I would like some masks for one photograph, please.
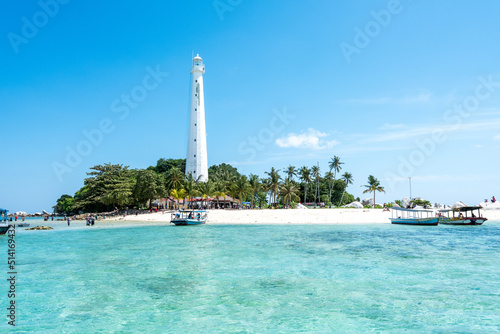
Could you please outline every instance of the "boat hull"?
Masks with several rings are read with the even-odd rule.
[[[11,226],[12,225],[6,225],[8,226],[3,225],[1,226],[0,227],[0,235],[4,234],[8,231]]]
[[[469,218],[455,219],[441,218],[440,222],[441,224],[452,225],[481,225],[488,219],[480,217],[482,218]]]
[[[438,225],[439,221],[439,218],[428,218],[414,219],[394,218],[390,218],[392,224],[416,225],[433,226]]]
[[[199,219],[201,220],[195,219],[176,219],[171,221],[171,222],[177,226],[198,225],[204,224],[206,223],[206,219]]]

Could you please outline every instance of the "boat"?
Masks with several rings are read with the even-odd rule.
[[[7,233],[7,232],[12,226],[11,224],[7,223],[7,214],[8,210],[0,208],[0,235]]]
[[[178,225],[196,225],[205,224],[207,220],[207,214],[206,210],[180,210],[171,215],[171,223]]]
[[[0,235],[5,234],[6,234],[8,230],[12,227],[12,225],[4,222],[0,222]]]
[[[482,225],[488,218],[483,217],[481,212],[482,206],[475,206],[471,207],[467,206],[466,207],[452,208],[454,209],[439,210],[440,223],[450,225]],[[477,211],[476,215],[473,213]]]
[[[420,209],[414,209],[396,208],[392,207],[391,210],[391,218],[389,218],[392,224],[420,225],[427,225],[425,226],[434,225],[438,225],[440,218],[434,216],[434,211],[430,210]]]
[[[17,226],[20,227],[29,227],[30,225],[30,224],[26,222],[21,222],[23,223],[18,223]]]

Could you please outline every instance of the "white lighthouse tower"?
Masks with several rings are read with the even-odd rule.
[[[187,156],[186,165],[186,175],[192,174],[194,179],[204,182],[208,180],[207,144],[206,139],[205,112],[204,99],[203,76],[205,72],[205,67],[202,58],[197,55],[193,60],[193,64],[191,72],[191,89],[190,112],[189,135]]]

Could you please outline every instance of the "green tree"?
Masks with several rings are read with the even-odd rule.
[[[199,194],[197,187],[196,181],[193,177],[191,173],[184,181],[184,186],[185,194],[187,198],[189,201],[188,208],[192,208],[192,199]]]
[[[259,176],[252,174],[250,174],[248,181],[250,187],[251,193],[252,194],[251,199],[252,207],[254,207],[254,203],[256,194],[260,191],[262,185],[260,180]]]
[[[239,199],[242,203],[245,201],[245,197],[250,193],[251,193],[251,189],[246,176],[245,175],[241,175],[236,181],[233,185],[232,188],[233,193],[237,194],[239,198]]]
[[[207,199],[214,195],[214,186],[212,182],[212,181],[209,180],[205,182],[200,182],[198,185],[198,192],[205,201],[206,202],[209,200]]]
[[[299,175],[301,180],[304,184],[304,203],[308,202],[307,201],[307,188],[310,181],[311,183],[311,170],[305,166],[303,166],[299,171]]]
[[[333,187],[333,183],[335,182],[336,178],[336,174],[342,169],[341,165],[345,163],[341,162],[339,157],[338,156],[334,156],[329,163],[330,172],[334,171],[333,177],[333,181],[329,183],[329,198],[331,203],[331,199]]]
[[[162,176],[151,170],[138,170],[136,174],[136,183],[133,191],[134,197],[139,204],[144,204],[149,201],[149,209],[151,209],[153,200],[161,197],[165,195],[166,191],[164,185],[164,180]]]
[[[366,193],[373,192],[374,196],[373,204],[373,208],[375,208],[375,195],[377,191],[386,193],[384,187],[381,186],[379,181],[372,175],[369,175],[368,180],[368,184],[363,186],[367,188],[366,189],[363,193]]]
[[[180,200],[185,198],[186,196],[186,191],[183,189],[172,189],[170,193],[170,195],[176,202],[176,209],[178,209]]]
[[[270,172],[264,172],[269,176],[266,182],[266,189],[270,194],[270,198],[271,204],[272,204],[276,205],[277,201],[277,197],[279,193],[279,189],[281,176],[279,174],[279,170],[276,170],[273,166]]]
[[[166,174],[166,189],[172,190],[173,189],[179,189],[182,187],[185,177],[184,173],[182,172],[180,168],[176,167],[172,167]]]
[[[149,167],[148,169],[153,170],[159,174],[163,174],[167,173],[173,168],[178,168],[181,172],[183,174],[185,173],[186,163],[186,159],[166,159],[162,158],[157,161],[157,165]]]
[[[241,175],[236,168],[228,164],[224,163],[220,164],[211,166],[208,170],[209,178],[223,179],[227,181],[233,180],[241,176]]]
[[[319,165],[316,165],[311,168],[311,172],[314,180],[316,184],[314,196],[314,202],[317,203],[317,199],[319,199],[319,182],[321,177]]]
[[[348,185],[353,183],[353,178],[351,173],[347,172],[346,172],[342,175],[342,179],[346,184],[346,185],[343,191],[341,199],[339,203],[339,206],[343,204],[342,203],[344,197],[345,191],[348,186]]]
[[[57,200],[57,204],[53,207],[55,213],[64,214],[68,215],[73,212],[75,201],[75,200],[72,196],[65,194],[64,194]]]
[[[300,198],[298,195],[300,191],[299,189],[293,181],[287,180],[280,187],[280,194],[284,201],[286,206],[289,206],[291,202],[294,202],[300,200]]]
[[[260,208],[264,208],[267,202],[267,195],[265,192],[259,191],[256,195],[256,202],[259,207]]]
[[[289,165],[286,170],[287,178],[288,181],[294,180],[293,179],[296,175],[297,177],[297,170],[294,166],[290,165]]]
[[[109,163],[104,165],[97,165],[90,168],[91,172],[86,173],[89,177],[85,179],[83,188],[75,194],[75,208],[86,212],[93,211],[97,211],[113,209],[117,207],[122,208],[124,205],[133,203],[132,191],[135,184],[134,171],[128,169],[128,166],[118,165],[113,165]]]
[[[224,181],[220,180],[216,180],[215,182],[214,189],[214,195],[217,199],[217,207],[220,208],[220,204],[219,200],[222,196],[223,197],[225,201],[227,194],[227,185]]]

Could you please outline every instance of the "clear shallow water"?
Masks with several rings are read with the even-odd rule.
[[[121,332],[170,333],[264,333],[317,332],[357,333],[368,332],[482,333],[500,332],[500,260],[498,254],[500,246],[500,222],[488,222],[482,226],[457,227],[453,226],[421,227],[389,225],[249,226],[204,226],[186,227],[164,226],[91,230],[19,231],[16,237],[18,266],[17,301],[18,331],[57,333]],[[0,284],[1,308],[6,309],[7,282],[3,279]],[[7,274],[6,261],[1,260],[2,276]],[[6,237],[0,237],[0,249],[6,249]],[[4,320],[0,325],[0,332],[9,328]]]

